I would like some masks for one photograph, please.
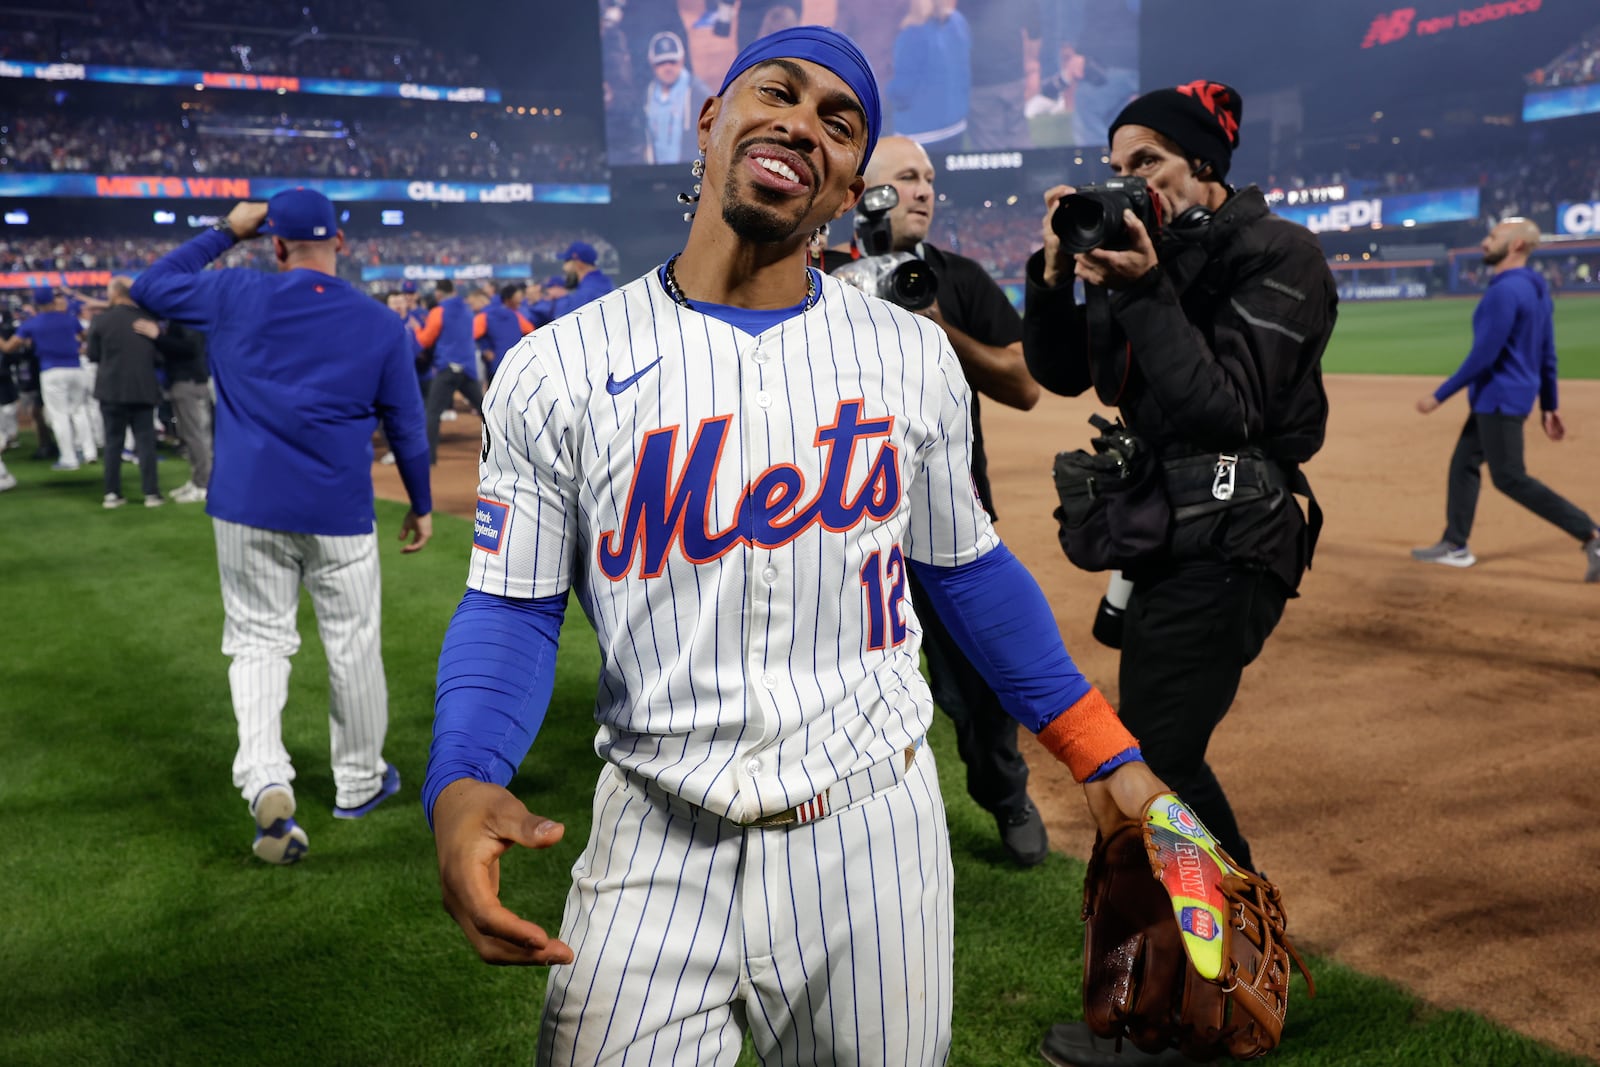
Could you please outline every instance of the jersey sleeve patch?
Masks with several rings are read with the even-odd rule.
[[[500,555],[509,507],[505,504],[478,498],[475,505],[474,548],[495,555]]]

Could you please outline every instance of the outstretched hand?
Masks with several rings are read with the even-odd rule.
[[[1544,431],[1549,439],[1555,442],[1563,441],[1566,432],[1564,422],[1558,412],[1553,410],[1547,410],[1542,413],[1542,423]]]
[[[526,806],[502,786],[463,778],[448,785],[435,803],[433,814],[443,903],[483,962],[500,965],[545,966],[572,963],[574,956],[571,948],[534,923],[526,921],[502,905],[499,899],[499,858],[514,845],[543,849],[559,842],[565,829],[559,824],[531,813]]]

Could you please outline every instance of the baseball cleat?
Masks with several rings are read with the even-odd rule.
[[[273,783],[263,788],[249,807],[257,828],[251,851],[263,861],[279,865],[294,864],[308,851],[308,839],[306,833],[294,820],[295,800],[292,791],[283,784]]]
[[[1434,563],[1459,568],[1471,567],[1477,560],[1466,545],[1456,545],[1448,541],[1442,540],[1432,546],[1412,549],[1411,554],[1413,559],[1420,562]]]
[[[333,812],[335,818],[354,820],[362,818],[373,810],[384,800],[398,792],[401,783],[398,769],[391,764],[387,764],[379,790],[375,795],[360,805],[348,808],[336,806]]]

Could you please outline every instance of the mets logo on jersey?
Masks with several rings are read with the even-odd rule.
[[[841,400],[832,423],[818,428],[813,444],[825,454],[821,484],[808,488],[802,470],[792,464],[774,464],[746,484],[730,522],[710,514],[710,504],[733,415],[702,419],[681,468],[675,470],[678,426],[645,433],[620,529],[601,532],[596,558],[601,572],[615,582],[627,577],[637,556],[640,578],[658,577],[675,547],[690,563],[708,563],[742,545],[770,549],[789,543],[815,525],[836,533],[851,529],[867,519],[883,521],[894,513],[902,499],[897,447],[888,441],[895,419],[863,419],[864,399]],[[857,445],[883,438],[861,476],[851,470]]]

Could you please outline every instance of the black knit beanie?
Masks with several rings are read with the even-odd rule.
[[[1170,139],[1189,157],[1211,164],[1213,178],[1221,182],[1226,179],[1233,151],[1238,146],[1242,101],[1236,90],[1222,83],[1200,80],[1174,88],[1157,89],[1136,98],[1123,109],[1111,126],[1108,137],[1113,137],[1120,127],[1131,124],[1146,127]]]

